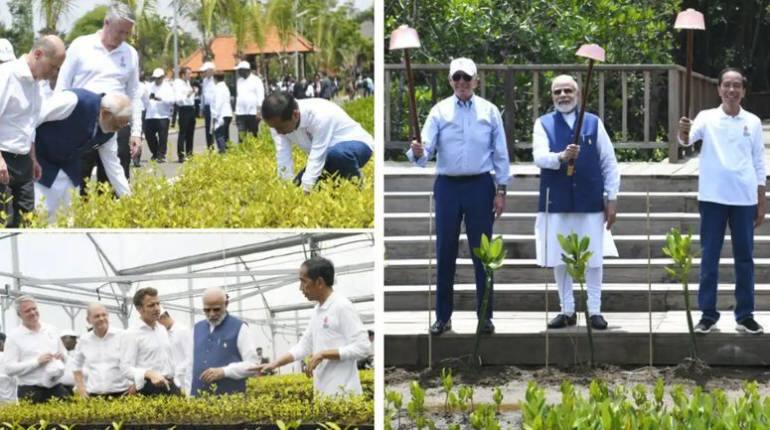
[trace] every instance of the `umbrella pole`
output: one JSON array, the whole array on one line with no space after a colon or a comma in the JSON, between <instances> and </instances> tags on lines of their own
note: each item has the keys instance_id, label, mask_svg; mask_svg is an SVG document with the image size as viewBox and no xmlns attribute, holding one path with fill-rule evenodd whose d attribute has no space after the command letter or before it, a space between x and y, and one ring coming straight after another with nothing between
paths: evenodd
<instances>
[{"instance_id":1,"label":"umbrella pole","mask_svg":"<svg viewBox=\"0 0 770 430\"><path fill-rule=\"evenodd\" d=\"M588 70L584 87L584 92L581 101L581 105L576 122L572 144L580 145L580 139L579 139L582 127L586 103L588 98L590 87L590 82L594 61L593 59L589 59ZM575 170L574 163L574 159L570 159L568 163L567 174L568 176L572 176Z\"/></svg>"}]
</instances>

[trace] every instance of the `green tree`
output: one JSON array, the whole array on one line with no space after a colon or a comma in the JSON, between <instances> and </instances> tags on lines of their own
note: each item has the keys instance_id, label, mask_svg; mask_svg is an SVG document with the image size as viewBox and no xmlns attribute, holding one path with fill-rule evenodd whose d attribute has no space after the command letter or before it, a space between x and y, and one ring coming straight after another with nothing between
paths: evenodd
<instances>
[{"instance_id":1,"label":"green tree","mask_svg":"<svg viewBox=\"0 0 770 430\"><path fill-rule=\"evenodd\" d=\"M12 22L10 28L6 31L5 36L12 45L17 56L27 52L31 49L34 40L33 25L33 12L32 8L33 4L28 0L8 0L8 7Z\"/></svg>"},{"instance_id":2,"label":"green tree","mask_svg":"<svg viewBox=\"0 0 770 430\"><path fill-rule=\"evenodd\" d=\"M41 34L57 34L57 22L63 17L65 17L75 4L75 0L39 0L40 14L43 23L43 27L40 31Z\"/></svg>"},{"instance_id":3,"label":"green tree","mask_svg":"<svg viewBox=\"0 0 770 430\"><path fill-rule=\"evenodd\" d=\"M91 34L97 31L103 27L103 23L107 10L108 6L102 5L94 8L75 21L72 28L67 35L66 40L67 44L69 44L75 39L80 36Z\"/></svg>"}]
</instances>

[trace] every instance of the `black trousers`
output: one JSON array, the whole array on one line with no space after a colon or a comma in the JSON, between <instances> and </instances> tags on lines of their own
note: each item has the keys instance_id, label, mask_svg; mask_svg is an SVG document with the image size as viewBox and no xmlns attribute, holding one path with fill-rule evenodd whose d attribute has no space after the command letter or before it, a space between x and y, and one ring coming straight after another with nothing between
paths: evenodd
<instances>
[{"instance_id":1,"label":"black trousers","mask_svg":"<svg viewBox=\"0 0 770 430\"><path fill-rule=\"evenodd\" d=\"M108 399L118 398L123 396L126 395L126 392L115 392L111 393L89 393L89 397Z\"/></svg>"},{"instance_id":2,"label":"black trousers","mask_svg":"<svg viewBox=\"0 0 770 430\"><path fill-rule=\"evenodd\" d=\"M179 121L178 119L179 129L177 144L177 151L178 159L182 161L193 153L193 140L195 129L195 110L194 106L179 106L178 109Z\"/></svg>"},{"instance_id":3,"label":"black trousers","mask_svg":"<svg viewBox=\"0 0 770 430\"><path fill-rule=\"evenodd\" d=\"M32 160L29 154L18 154L2 151L1 154L7 166L9 177L9 184L0 184L0 207L7 217L6 227L11 228L16 228L20 226L22 213L31 212L34 210L34 184L32 176Z\"/></svg>"},{"instance_id":4,"label":"black trousers","mask_svg":"<svg viewBox=\"0 0 770 430\"><path fill-rule=\"evenodd\" d=\"M258 119L256 115L236 115L236 125L239 135L239 139L242 139L244 134L248 133L257 138L258 133L260 120Z\"/></svg>"},{"instance_id":5,"label":"black trousers","mask_svg":"<svg viewBox=\"0 0 770 430\"><path fill-rule=\"evenodd\" d=\"M165 386L158 387L154 385L147 379L143 388L138 392L146 396L165 395L182 395L181 390L175 385L173 381L169 380L169 389L167 390Z\"/></svg>"},{"instance_id":6,"label":"black trousers","mask_svg":"<svg viewBox=\"0 0 770 430\"><path fill-rule=\"evenodd\" d=\"M110 183L98 153L98 149L92 149L85 152L81 159L81 175L84 181L91 178L93 168L97 167L97 182ZM131 160L129 143L131 135L131 126L129 125L119 130L117 134L118 156L126 178L129 179L130 175L130 164ZM80 194L85 195L86 191L85 186L81 186L80 190Z\"/></svg>"},{"instance_id":7,"label":"black trousers","mask_svg":"<svg viewBox=\"0 0 770 430\"><path fill-rule=\"evenodd\" d=\"M205 132L206 142L207 148L211 148L214 144L214 139L211 128L211 112L210 105L207 104L202 107L203 114L205 126Z\"/></svg>"},{"instance_id":8,"label":"black trousers","mask_svg":"<svg viewBox=\"0 0 770 430\"><path fill-rule=\"evenodd\" d=\"M167 118L160 119L154 118L149 118L145 120L144 129L145 136L152 155L152 160L165 160L167 151L167 144L169 125L170 120Z\"/></svg>"},{"instance_id":9,"label":"black trousers","mask_svg":"<svg viewBox=\"0 0 770 430\"><path fill-rule=\"evenodd\" d=\"M229 131L231 121L232 117L224 117L223 120L224 124L220 126L214 131L216 140L217 146L219 153L224 153L226 149L226 143L230 140Z\"/></svg>"},{"instance_id":10,"label":"black trousers","mask_svg":"<svg viewBox=\"0 0 770 430\"><path fill-rule=\"evenodd\" d=\"M21 385L17 387L17 395L19 400L26 399L34 403L44 403L53 398L65 398L70 396L70 395L61 383L49 388L39 386Z\"/></svg>"}]
</instances>

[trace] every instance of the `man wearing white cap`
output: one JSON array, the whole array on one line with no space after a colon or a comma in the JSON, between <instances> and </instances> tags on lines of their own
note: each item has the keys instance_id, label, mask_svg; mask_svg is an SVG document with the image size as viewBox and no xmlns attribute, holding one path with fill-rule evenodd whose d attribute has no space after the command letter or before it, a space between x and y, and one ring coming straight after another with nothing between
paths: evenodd
<instances>
[{"instance_id":1,"label":"man wearing white cap","mask_svg":"<svg viewBox=\"0 0 770 430\"><path fill-rule=\"evenodd\" d=\"M195 96L196 92L190 83L190 67L182 67L179 71L179 79L174 80L175 101L179 118L178 122L179 128L177 139L177 152L178 160L180 163L193 154L193 140L195 128Z\"/></svg>"},{"instance_id":2,"label":"man wearing white cap","mask_svg":"<svg viewBox=\"0 0 770 430\"><path fill-rule=\"evenodd\" d=\"M75 354L75 349L78 342L78 336L73 330L64 330L60 332L60 337L64 345L67 352L67 362L64 373L59 381L71 395L73 393L75 384L74 373L75 368L73 359Z\"/></svg>"},{"instance_id":3,"label":"man wearing white cap","mask_svg":"<svg viewBox=\"0 0 770 430\"><path fill-rule=\"evenodd\" d=\"M10 42L6 39L0 39L0 64L11 61L16 60L16 58L13 47Z\"/></svg>"},{"instance_id":4,"label":"man wearing white cap","mask_svg":"<svg viewBox=\"0 0 770 430\"><path fill-rule=\"evenodd\" d=\"M215 82L213 77L214 73L214 65L210 62L205 62L199 70L203 75L201 86L201 109L205 125L205 129L206 143L208 148L212 147L214 141L211 126L211 107L214 101L214 96Z\"/></svg>"},{"instance_id":5,"label":"man wearing white cap","mask_svg":"<svg viewBox=\"0 0 770 430\"><path fill-rule=\"evenodd\" d=\"M291 94L277 91L266 97L261 109L263 119L270 127L276 147L278 174L283 179L294 179L294 183L302 186L306 194L311 192L316 182L324 175L337 175L341 178L351 179L361 177L361 170L372 156L374 142L371 135L357 122L335 103L322 99L309 99L295 100ZM309 154L306 167L294 178L292 151L293 144Z\"/></svg>"},{"instance_id":6,"label":"man wearing white cap","mask_svg":"<svg viewBox=\"0 0 770 430\"><path fill-rule=\"evenodd\" d=\"M246 61L241 61L236 68L238 76L237 82L236 107L235 113L236 119L236 124L240 138L242 138L246 132L255 137L258 135L258 129L261 116L260 109L265 96L264 86L262 80L256 75L251 72L250 64Z\"/></svg>"},{"instance_id":7,"label":"man wearing white cap","mask_svg":"<svg viewBox=\"0 0 770 430\"><path fill-rule=\"evenodd\" d=\"M167 145L169 126L174 102L176 97L172 86L169 82L165 80L165 74L164 70L160 68L156 68L152 74L153 82L149 84L146 88L144 101L147 106L145 116L145 127L144 131L146 139L152 155L152 160L162 163L166 162Z\"/></svg>"},{"instance_id":8,"label":"man wearing white cap","mask_svg":"<svg viewBox=\"0 0 770 430\"><path fill-rule=\"evenodd\" d=\"M19 399L26 399L34 403L43 403L54 397L66 397L70 395L60 382L65 369L65 362L67 358L66 350L56 329L51 326L40 321L37 304L34 298L30 296L20 296L13 302L16 312L22 324L9 332L4 355L6 374L11 377L17 377L18 387L17 391Z\"/></svg>"},{"instance_id":9,"label":"man wearing white cap","mask_svg":"<svg viewBox=\"0 0 770 430\"><path fill-rule=\"evenodd\" d=\"M493 221L501 215L504 209L506 189L510 176L505 133L500 113L495 105L475 95L474 91L478 84L476 64L468 58L457 58L450 63L449 82L454 91L454 95L441 101L432 108L422 128L422 143L413 141L407 155L410 161L423 168L435 154L437 176L434 186L436 228L437 280L436 303L436 320L430 329L431 335L439 335L451 328L451 317L453 309L453 289L461 223L464 219L469 248L479 247L482 233L491 238ZM484 319L482 330L486 333L493 333L492 314L493 305L491 293L486 316L479 314L487 280L480 260L471 252L475 273L477 305L477 316Z\"/></svg>"},{"instance_id":10,"label":"man wearing white cap","mask_svg":"<svg viewBox=\"0 0 770 430\"><path fill-rule=\"evenodd\" d=\"M118 196L130 194L130 187L128 180L131 156L138 152L141 145L141 95L139 77L138 55L135 49L125 42L131 35L135 20L132 10L123 3L113 2L108 9L102 29L93 34L78 37L71 44L67 52L67 58L60 70L56 90L80 88L96 93L122 92L131 99L133 111L131 126L121 130L107 142L96 149L89 151L83 156L82 173L84 179L90 179L94 166L97 166L97 177L100 182L109 181Z\"/></svg>"}]
</instances>

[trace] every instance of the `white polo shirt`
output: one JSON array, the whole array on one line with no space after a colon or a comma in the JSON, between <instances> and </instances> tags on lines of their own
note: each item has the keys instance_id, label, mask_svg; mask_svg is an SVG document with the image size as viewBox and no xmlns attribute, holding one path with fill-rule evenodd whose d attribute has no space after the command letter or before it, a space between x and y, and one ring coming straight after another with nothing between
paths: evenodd
<instances>
[{"instance_id":1,"label":"white polo shirt","mask_svg":"<svg viewBox=\"0 0 770 430\"><path fill-rule=\"evenodd\" d=\"M254 74L250 74L246 79L238 77L237 82L236 106L235 115L259 115L262 103L265 97L264 90L264 86L261 79Z\"/></svg>"},{"instance_id":2,"label":"white polo shirt","mask_svg":"<svg viewBox=\"0 0 770 430\"><path fill-rule=\"evenodd\" d=\"M103 394L127 391L132 381L125 377L121 372L120 366L121 354L121 333L109 328L104 337L100 337L93 331L87 333L80 338L76 347L73 359L73 368L82 372L85 378L86 391L91 394Z\"/></svg>"},{"instance_id":3,"label":"white polo shirt","mask_svg":"<svg viewBox=\"0 0 770 430\"><path fill-rule=\"evenodd\" d=\"M338 105L324 99L317 98L297 100L300 113L300 122L297 129L289 134L281 135L271 128L271 132L276 146L277 163L279 176L284 179L294 179L294 169L291 146L296 145L305 152L309 154L305 171L302 178L303 188L307 191L311 190L323 171L328 150L338 143L349 141L359 141L365 143L373 152L374 148L373 138L360 124L355 121Z\"/></svg>"},{"instance_id":4,"label":"white polo shirt","mask_svg":"<svg viewBox=\"0 0 770 430\"><path fill-rule=\"evenodd\" d=\"M748 206L757 204L757 186L766 184L766 177L764 161L764 147L761 122L757 116L741 108L737 116L729 116L720 104L718 108L703 110L696 116L691 127L688 144L692 144L699 139L703 141L699 158L699 201L713 202L727 205Z\"/></svg>"},{"instance_id":5,"label":"white polo shirt","mask_svg":"<svg viewBox=\"0 0 770 430\"><path fill-rule=\"evenodd\" d=\"M182 387L182 375L176 375L172 347L168 333L164 326L156 321L153 328L141 320L135 326L124 332L120 366L122 374L133 382L139 391L143 388L146 382L144 374L148 370L154 370L169 379L175 379L177 387Z\"/></svg>"},{"instance_id":6,"label":"white polo shirt","mask_svg":"<svg viewBox=\"0 0 770 430\"><path fill-rule=\"evenodd\" d=\"M67 352L60 338L59 333L54 327L41 322L39 330L33 331L22 325L8 331L4 359L6 374L17 378L18 385L26 385L52 387L59 383L60 379L64 372L65 365L61 360L55 359L44 365L38 364L38 359L43 353L61 354L67 359Z\"/></svg>"},{"instance_id":7,"label":"white polo shirt","mask_svg":"<svg viewBox=\"0 0 770 430\"><path fill-rule=\"evenodd\" d=\"M29 154L36 124L42 103L42 98L39 84L35 80L27 63L27 58L25 54L18 59L0 65L0 107L0 150L16 154Z\"/></svg>"},{"instance_id":8,"label":"white polo shirt","mask_svg":"<svg viewBox=\"0 0 770 430\"><path fill-rule=\"evenodd\" d=\"M175 101L178 106L194 106L195 100L195 93L189 81L182 79L176 79L173 84L175 95Z\"/></svg>"},{"instance_id":9,"label":"white polo shirt","mask_svg":"<svg viewBox=\"0 0 770 430\"><path fill-rule=\"evenodd\" d=\"M172 115L173 106L176 100L176 94L170 82L165 80L158 86L154 81L148 84L143 95L146 108L145 119L170 119ZM150 99L150 94L154 95L156 99Z\"/></svg>"},{"instance_id":10,"label":"white polo shirt","mask_svg":"<svg viewBox=\"0 0 770 430\"><path fill-rule=\"evenodd\" d=\"M357 361L367 357L369 353L369 342L367 333L361 320L352 303L345 297L333 292L327 299L323 305L316 305L311 316L308 326L299 342L291 348L289 352L295 360L301 360L310 355L329 349L338 349L340 360L324 360L316 368L314 372L314 386L317 391L324 394L331 395L347 393L358 394L362 393L357 367Z\"/></svg>"}]
</instances>

